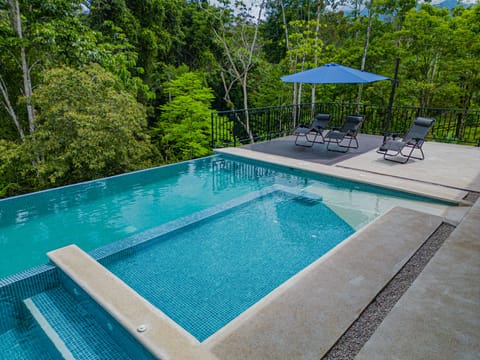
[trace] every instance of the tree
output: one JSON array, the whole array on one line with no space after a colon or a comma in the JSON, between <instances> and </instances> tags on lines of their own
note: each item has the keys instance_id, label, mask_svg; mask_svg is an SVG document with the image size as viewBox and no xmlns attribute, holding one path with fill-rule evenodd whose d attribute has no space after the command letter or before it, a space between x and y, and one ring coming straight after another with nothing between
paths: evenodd
<instances>
[{"instance_id":1,"label":"tree","mask_svg":"<svg viewBox=\"0 0 480 360\"><path fill-rule=\"evenodd\" d=\"M451 43L447 50L442 73L445 84L440 95L443 99L449 99L451 104L454 104L465 111L457 119L457 125L451 136L462 139L465 135L464 130L468 120L467 112L472 107L479 104L474 101L479 98L480 90L480 4L470 9L459 8L454 17L449 24L451 35Z\"/></svg>"},{"instance_id":2,"label":"tree","mask_svg":"<svg viewBox=\"0 0 480 360\"><path fill-rule=\"evenodd\" d=\"M204 85L201 74L190 72L185 72L180 74L177 78L170 81L165 85L169 95L169 102L161 106L161 115L156 130L159 140L161 150L165 158L169 162L180 161L205 156L211 154L211 110L210 105L214 98L212 90ZM184 67L180 72L187 70Z\"/></svg>"},{"instance_id":3,"label":"tree","mask_svg":"<svg viewBox=\"0 0 480 360\"><path fill-rule=\"evenodd\" d=\"M397 31L401 30L406 17L408 12L412 9L414 9L417 4L417 0L376 0L382 14L386 16L387 20L393 23Z\"/></svg>"},{"instance_id":4,"label":"tree","mask_svg":"<svg viewBox=\"0 0 480 360\"><path fill-rule=\"evenodd\" d=\"M221 74L225 92L224 98L230 108L235 106L230 96L233 87L238 84L241 88L242 106L246 111L244 120L237 119L242 125L250 138L251 142L254 142L254 135L250 128L249 114L248 110L249 106L248 97L249 74L255 63L255 57L260 55L260 51L257 41L260 22L265 4L265 0L261 0L257 17L253 23L251 20L250 9L241 1L236 1L235 5L239 14L232 18L230 15L233 12L229 8L230 4L230 0L224 0L223 5L225 9L225 16L218 18L219 22L219 29L214 29L216 39L223 48L224 52L224 60Z\"/></svg>"},{"instance_id":5,"label":"tree","mask_svg":"<svg viewBox=\"0 0 480 360\"><path fill-rule=\"evenodd\" d=\"M32 92L31 68L27 60L27 56L26 43L29 43L24 39L23 30L23 26L20 11L20 6L18 0L8 0L6 3L10 22L13 33L7 34L9 35L5 42L9 48L14 48L10 51L22 75L22 86L20 86L25 100L28 119L28 125L29 133L32 134L35 129L35 113L31 98ZM25 140L25 133L20 120L12 104L7 85L1 73L0 75L0 88L2 95L4 107L13 121L21 139Z\"/></svg>"},{"instance_id":6,"label":"tree","mask_svg":"<svg viewBox=\"0 0 480 360\"><path fill-rule=\"evenodd\" d=\"M3 108L15 126L17 132L16 136L9 136L12 140L25 139L26 135L33 135L36 127L35 114L35 105L32 100L32 92L34 87L40 80L43 71L53 67L66 65L74 67L79 67L92 62L97 62L120 77L129 90L146 91L140 80L131 76L129 69L135 67L136 55L127 41L119 34L116 43L107 43L101 33L94 31L85 24L80 9L79 0L49 0L25 2L17 0L9 0L3 2L0 8L0 84L0 97Z\"/></svg>"},{"instance_id":7,"label":"tree","mask_svg":"<svg viewBox=\"0 0 480 360\"><path fill-rule=\"evenodd\" d=\"M35 173L26 148L28 143L26 140L19 143L11 141L0 139L0 198L15 195L26 192L35 191Z\"/></svg>"},{"instance_id":8,"label":"tree","mask_svg":"<svg viewBox=\"0 0 480 360\"><path fill-rule=\"evenodd\" d=\"M445 70L443 74L448 80L456 85L458 90L457 95L457 106L466 110L473 106L472 101L479 95L480 89L480 5L469 9L462 9L450 22L449 26L451 34L451 46L447 47L448 54L445 60Z\"/></svg>"},{"instance_id":9,"label":"tree","mask_svg":"<svg viewBox=\"0 0 480 360\"><path fill-rule=\"evenodd\" d=\"M411 97L411 104L417 104L421 107L429 107L434 104L437 91L440 84L439 80L442 75L441 69L442 65L450 39L451 33L448 27L449 15L447 9L438 9L428 5L423 5L419 11L412 9L407 15L402 30L397 32L399 43L404 65L408 73L406 77L409 79L409 93Z\"/></svg>"},{"instance_id":10,"label":"tree","mask_svg":"<svg viewBox=\"0 0 480 360\"><path fill-rule=\"evenodd\" d=\"M126 92L120 81L95 63L80 70L66 67L53 69L47 72L43 83L34 91L34 99L38 109L38 126L35 137L36 141L31 145L40 160L35 166L38 177L38 187L42 188L66 184L108 176L151 166L155 152L146 133L146 115L143 106L137 102L132 94Z\"/></svg>"}]
</instances>

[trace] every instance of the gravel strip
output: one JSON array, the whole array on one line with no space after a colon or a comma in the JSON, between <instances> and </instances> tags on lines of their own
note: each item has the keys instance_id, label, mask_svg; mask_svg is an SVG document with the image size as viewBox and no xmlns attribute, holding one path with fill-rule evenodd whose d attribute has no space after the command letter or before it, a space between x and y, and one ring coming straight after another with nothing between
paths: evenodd
<instances>
[{"instance_id":1,"label":"gravel strip","mask_svg":"<svg viewBox=\"0 0 480 360\"><path fill-rule=\"evenodd\" d=\"M339 359L343 360L352 359L355 357L393 307L404 293L410 286L439 248L455 228L453 225L442 223L437 229L424 243L402 268L383 289L361 314L357 319L322 359L328 360Z\"/></svg>"}]
</instances>

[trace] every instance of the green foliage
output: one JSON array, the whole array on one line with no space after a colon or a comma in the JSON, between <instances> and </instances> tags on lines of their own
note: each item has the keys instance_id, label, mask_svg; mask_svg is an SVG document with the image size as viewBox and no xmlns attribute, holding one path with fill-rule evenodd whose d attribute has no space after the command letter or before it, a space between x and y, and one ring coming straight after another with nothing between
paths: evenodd
<instances>
[{"instance_id":1,"label":"green foliage","mask_svg":"<svg viewBox=\"0 0 480 360\"><path fill-rule=\"evenodd\" d=\"M162 114L161 112L160 120L157 125L156 132L159 137L159 144L166 161L171 162L185 160L205 156L211 154L211 110L210 105L214 97L212 91L204 85L201 75L191 72L185 72L167 83L165 87L171 100L167 103L161 106Z\"/></svg>"},{"instance_id":2,"label":"green foliage","mask_svg":"<svg viewBox=\"0 0 480 360\"><path fill-rule=\"evenodd\" d=\"M402 30L396 33L402 60L402 76L405 80L404 85L399 90L399 97L402 102L409 98L409 105L417 105L423 107L469 107L471 99L466 99L479 91L478 80L479 67L478 60L480 44L479 39L479 28L472 26L478 19L478 10L472 9L463 11L462 15L454 17L445 9L438 9L429 5L423 5L419 11L411 10L407 13ZM475 20L475 11L477 15Z\"/></svg>"},{"instance_id":3,"label":"green foliage","mask_svg":"<svg viewBox=\"0 0 480 360\"><path fill-rule=\"evenodd\" d=\"M317 28L321 28L322 24L312 20L308 21L304 21L296 20L298 21L293 21L289 24L290 30L290 50L287 50L287 55L290 60L290 67L296 71L300 71L314 67L315 65L314 59L320 57L323 45L322 41L316 37Z\"/></svg>"},{"instance_id":4,"label":"green foliage","mask_svg":"<svg viewBox=\"0 0 480 360\"><path fill-rule=\"evenodd\" d=\"M0 77L16 117L12 116L4 96L0 93L0 197L95 178L144 167L161 162L173 162L210 154L210 112L214 109L273 106L292 102L294 86L280 82L280 76L330 62L361 68L368 30L369 41L364 70L392 77L396 58L400 58L399 86L395 98L395 105L470 108L478 108L480 87L480 5L450 10L436 8L424 2L418 9L414 0L350 1L355 10L348 15L336 9L347 1L288 0L280 1L268 0L255 43L252 47L257 22L245 1L221 0L216 2L179 0L19 0L23 34L21 41L12 25L8 1L0 2ZM359 87L354 85L316 85L316 98L320 101L356 101ZM380 82L362 87L362 103L387 104L390 92L390 82ZM37 115L33 131L29 131L21 56L23 49L34 93L33 105ZM303 102L311 101L311 86L304 84L296 88ZM22 141L15 121L29 135ZM80 4L89 4L89 14L80 12ZM153 149L147 134L152 134L157 149ZM358 11L366 6L370 16Z\"/></svg>"},{"instance_id":5,"label":"green foliage","mask_svg":"<svg viewBox=\"0 0 480 360\"><path fill-rule=\"evenodd\" d=\"M81 71L66 67L53 69L45 74L44 83L35 90L34 98L38 111L38 127L31 142L36 157L35 168L38 174L39 186L44 187L60 185L108 176L151 166L153 157L155 153L145 132L146 116L142 105L138 103L132 95L126 92L118 80L96 64L84 67Z\"/></svg>"},{"instance_id":6,"label":"green foliage","mask_svg":"<svg viewBox=\"0 0 480 360\"><path fill-rule=\"evenodd\" d=\"M10 141L0 139L0 198L15 195L21 193L35 190L34 184L35 182L35 177L28 153L27 147L25 143L20 144Z\"/></svg>"},{"instance_id":7,"label":"green foliage","mask_svg":"<svg viewBox=\"0 0 480 360\"><path fill-rule=\"evenodd\" d=\"M264 60L260 59L258 64L254 69L250 75L251 83L249 87L249 91L252 95L250 97L251 107L266 107L278 104L287 103L290 101L291 97L288 89L280 79L284 74L283 69L278 66L269 63Z\"/></svg>"}]
</instances>

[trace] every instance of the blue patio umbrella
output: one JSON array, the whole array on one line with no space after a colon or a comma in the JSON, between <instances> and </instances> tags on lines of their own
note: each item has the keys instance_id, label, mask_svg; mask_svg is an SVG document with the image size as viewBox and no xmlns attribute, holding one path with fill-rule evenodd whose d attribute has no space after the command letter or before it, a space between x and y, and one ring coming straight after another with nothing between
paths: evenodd
<instances>
[{"instance_id":1,"label":"blue patio umbrella","mask_svg":"<svg viewBox=\"0 0 480 360\"><path fill-rule=\"evenodd\" d=\"M281 80L285 82L290 82L314 84L349 84L370 83L385 80L390 80L390 78L375 74L359 70L338 64L334 63L331 63L312 69L281 77Z\"/></svg>"},{"instance_id":2,"label":"blue patio umbrella","mask_svg":"<svg viewBox=\"0 0 480 360\"><path fill-rule=\"evenodd\" d=\"M316 68L281 77L282 82L316 84L354 84L371 83L386 80L392 80L392 89L385 124L385 130L384 141L385 141L391 119L391 114L395 89L397 85L397 77L399 62L398 58L395 71L395 77L393 80L387 77L380 75L363 71L334 63L330 63Z\"/></svg>"}]
</instances>

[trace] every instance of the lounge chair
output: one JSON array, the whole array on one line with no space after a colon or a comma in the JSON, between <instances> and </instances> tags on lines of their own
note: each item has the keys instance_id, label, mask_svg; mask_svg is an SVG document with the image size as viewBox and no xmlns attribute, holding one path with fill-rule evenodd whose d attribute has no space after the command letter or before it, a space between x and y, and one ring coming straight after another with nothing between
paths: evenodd
<instances>
[{"instance_id":1,"label":"lounge chair","mask_svg":"<svg viewBox=\"0 0 480 360\"><path fill-rule=\"evenodd\" d=\"M398 138L397 134L390 135L377 151L378 153L383 154L385 160L387 160L402 163L406 163L411 158L422 160L425 158L422 148L425 138L433 125L435 121L435 119L421 117L417 117L408 131L406 135L402 138ZM413 156L414 150L420 150L420 156ZM402 150L410 148L410 150L406 155ZM399 155L404 157L407 159L398 158Z\"/></svg>"},{"instance_id":2,"label":"lounge chair","mask_svg":"<svg viewBox=\"0 0 480 360\"><path fill-rule=\"evenodd\" d=\"M327 150L331 151L344 152L348 152L352 148L357 149L359 145L357 139L357 135L362 124L364 120L364 115L348 115L345 121L341 128L334 128L330 131L327 134L324 138L327 144ZM330 146L333 141L336 144L337 148L331 149ZM344 148L347 150L341 150L338 148ZM349 143L345 145L346 141Z\"/></svg>"},{"instance_id":3,"label":"lounge chair","mask_svg":"<svg viewBox=\"0 0 480 360\"><path fill-rule=\"evenodd\" d=\"M312 147L315 143L319 143L323 144L324 142L323 132L326 128L326 127L332 116L329 114L317 114L314 120L310 126L300 125L295 129L294 134L296 135L295 144L296 146ZM300 137L304 137L306 139L302 142L298 141ZM309 139L309 135L314 137L313 139ZM319 136L321 139L320 141L316 141Z\"/></svg>"}]
</instances>

